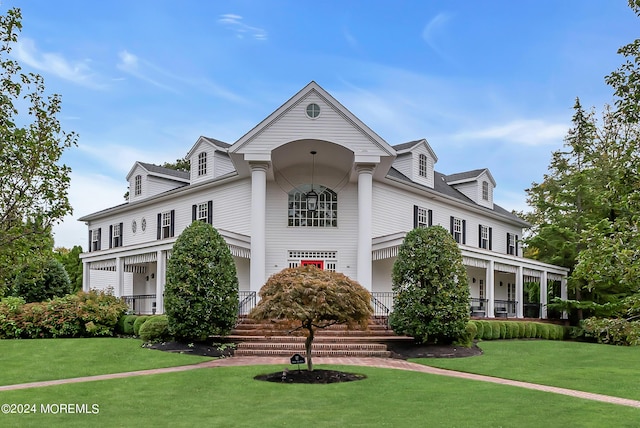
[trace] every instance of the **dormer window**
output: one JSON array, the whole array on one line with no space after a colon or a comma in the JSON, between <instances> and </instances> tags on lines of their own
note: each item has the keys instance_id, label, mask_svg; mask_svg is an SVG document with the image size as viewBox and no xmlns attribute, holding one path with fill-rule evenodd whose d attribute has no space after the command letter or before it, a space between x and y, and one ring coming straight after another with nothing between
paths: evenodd
<instances>
[{"instance_id":1,"label":"dormer window","mask_svg":"<svg viewBox=\"0 0 640 428\"><path fill-rule=\"evenodd\" d=\"M428 163L427 156L424 154L420 154L419 157L419 176L422 177L427 177L428 169Z\"/></svg>"},{"instance_id":2,"label":"dormer window","mask_svg":"<svg viewBox=\"0 0 640 428\"><path fill-rule=\"evenodd\" d=\"M483 181L482 184L482 199L486 201L490 200L489 199L489 184L487 181Z\"/></svg>"},{"instance_id":3,"label":"dormer window","mask_svg":"<svg viewBox=\"0 0 640 428\"><path fill-rule=\"evenodd\" d=\"M207 174L207 152L203 152L198 155L198 176L203 176Z\"/></svg>"},{"instance_id":4,"label":"dormer window","mask_svg":"<svg viewBox=\"0 0 640 428\"><path fill-rule=\"evenodd\" d=\"M136 175L134 181L134 192L135 196L137 196L141 195L142 191L142 176L140 175Z\"/></svg>"}]
</instances>

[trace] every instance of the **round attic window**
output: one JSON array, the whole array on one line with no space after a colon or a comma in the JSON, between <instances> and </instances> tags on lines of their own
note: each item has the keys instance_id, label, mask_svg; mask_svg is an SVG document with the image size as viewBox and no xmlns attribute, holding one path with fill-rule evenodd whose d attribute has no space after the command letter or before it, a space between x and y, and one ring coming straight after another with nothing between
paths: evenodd
<instances>
[{"instance_id":1,"label":"round attic window","mask_svg":"<svg viewBox=\"0 0 640 428\"><path fill-rule=\"evenodd\" d=\"M308 117L313 119L318 117L320 113L320 106L314 103L310 103L306 108L306 113Z\"/></svg>"}]
</instances>

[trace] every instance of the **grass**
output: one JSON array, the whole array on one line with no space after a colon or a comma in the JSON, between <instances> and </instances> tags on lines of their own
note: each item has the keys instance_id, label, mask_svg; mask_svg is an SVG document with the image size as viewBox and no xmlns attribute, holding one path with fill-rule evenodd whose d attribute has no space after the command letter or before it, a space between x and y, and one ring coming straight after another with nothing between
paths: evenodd
<instances>
[{"instance_id":1,"label":"grass","mask_svg":"<svg viewBox=\"0 0 640 428\"><path fill-rule=\"evenodd\" d=\"M398 370L357 367L321 366L365 374L368 378L362 381L325 385L284 385L252 380L255 375L280 370L279 366L251 366L218 368L58 386L0 393L0 403L96 403L99 407L99 414L44 414L0 415L0 424L5 427L16 426L204 426L245 427L305 426L324 427L411 427L428 426L487 427L504 426L509 427L570 426L591 427L614 426L636 426L640 416L640 409L631 408L505 386Z\"/></svg>"},{"instance_id":2,"label":"grass","mask_svg":"<svg viewBox=\"0 0 640 428\"><path fill-rule=\"evenodd\" d=\"M632 399L640 400L640 347L622 347L589 343L535 340L510 340L506 341L481 341L479 345L483 350L485 355L470 358L452 359L416 359L412 361L431 366L467 372L597 393Z\"/></svg>"},{"instance_id":3,"label":"grass","mask_svg":"<svg viewBox=\"0 0 640 428\"><path fill-rule=\"evenodd\" d=\"M193 364L212 359L205 357L167 353L140 347L142 343L139 339L107 338L95 338L93 339L50 339L28 340L0 340L0 385L6 385L38 381L70 378L84 376Z\"/></svg>"}]
</instances>

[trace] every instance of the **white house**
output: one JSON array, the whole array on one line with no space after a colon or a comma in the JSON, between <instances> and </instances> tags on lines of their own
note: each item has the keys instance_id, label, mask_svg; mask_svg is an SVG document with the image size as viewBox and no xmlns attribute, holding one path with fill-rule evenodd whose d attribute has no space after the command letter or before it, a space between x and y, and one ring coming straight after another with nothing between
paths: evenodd
<instances>
[{"instance_id":1,"label":"white house","mask_svg":"<svg viewBox=\"0 0 640 428\"><path fill-rule=\"evenodd\" d=\"M460 246L468 273L474 316L525 316L524 283L540 284L541 317L546 317L547 286L552 285L566 298L566 269L522 257L519 239L527 223L493 202L494 180L488 168L446 175L434 170L438 158L425 139L391 146L316 83L310 83L232 145L201 136L187 155L191 165L190 173L176 171L137 161L127 176L130 191L129 202L79 218L88 225L88 252L82 254L84 269L84 289L113 287L117 296L126 296L137 311L162 313L166 263L176 238L194 219L211 223L225 239L236 263L242 299L251 302L268 277L286 267L312 263L322 268L344 272L373 293L375 310L385 312L391 305L391 270L404 236L412 228L439 224L449 229Z\"/></svg>"}]
</instances>

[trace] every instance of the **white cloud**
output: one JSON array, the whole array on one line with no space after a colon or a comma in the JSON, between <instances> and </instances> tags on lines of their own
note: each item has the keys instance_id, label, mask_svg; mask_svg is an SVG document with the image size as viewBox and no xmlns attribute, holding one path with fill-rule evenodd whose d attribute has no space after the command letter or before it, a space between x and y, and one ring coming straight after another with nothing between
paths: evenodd
<instances>
[{"instance_id":1,"label":"white cloud","mask_svg":"<svg viewBox=\"0 0 640 428\"><path fill-rule=\"evenodd\" d=\"M564 123L555 123L532 119L526 120L519 119L503 124L480 129L464 131L454 134L453 138L457 140L500 140L534 146L553 144L557 145L559 141L562 141L568 130L568 125Z\"/></svg>"},{"instance_id":2,"label":"white cloud","mask_svg":"<svg viewBox=\"0 0 640 428\"><path fill-rule=\"evenodd\" d=\"M446 35L446 28L451 18L450 14L442 12L437 15L428 22L422 32L422 38L433 51L439 56L443 58L448 58L441 44L443 39Z\"/></svg>"},{"instance_id":3,"label":"white cloud","mask_svg":"<svg viewBox=\"0 0 640 428\"><path fill-rule=\"evenodd\" d=\"M61 78L83 86L98 89L104 89L106 86L91 68L89 64L90 60L77 61L73 62L66 59L60 54L54 53L39 52L34 41L28 38L21 38L15 45L12 54L19 61L37 70L50 73Z\"/></svg>"},{"instance_id":4,"label":"white cloud","mask_svg":"<svg viewBox=\"0 0 640 428\"><path fill-rule=\"evenodd\" d=\"M224 14L219 16L218 22L225 25L234 31L237 38L243 39L246 36L258 40L267 40L267 33L264 29L248 25L243 22L243 17L235 14Z\"/></svg>"},{"instance_id":5,"label":"white cloud","mask_svg":"<svg viewBox=\"0 0 640 428\"><path fill-rule=\"evenodd\" d=\"M141 60L135 55L125 50L119 53L120 62L117 64L117 68L137 78L153 85L159 88L175 93L180 93L175 88L158 80L157 76L152 77L153 74L166 74L164 71L147 61Z\"/></svg>"}]
</instances>

